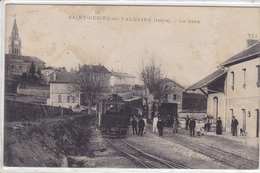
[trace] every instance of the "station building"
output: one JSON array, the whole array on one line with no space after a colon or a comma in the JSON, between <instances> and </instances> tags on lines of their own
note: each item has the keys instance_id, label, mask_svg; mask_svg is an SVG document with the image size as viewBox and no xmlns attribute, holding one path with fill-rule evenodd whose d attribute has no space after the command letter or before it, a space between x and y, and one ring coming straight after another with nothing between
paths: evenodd
<instances>
[{"instance_id":1,"label":"station building","mask_svg":"<svg viewBox=\"0 0 260 173\"><path fill-rule=\"evenodd\" d=\"M259 118L260 96L260 42L257 40L248 40L248 47L234 56L228 59L224 62L220 64L219 69L203 79L186 89L187 90L195 90L200 89L207 97L207 114L211 114L214 118L214 123L221 116L223 126L223 130L227 132L231 132L231 126L232 116L235 116L239 123L238 128L238 132L240 128L241 129L245 130L247 135L251 137L259 137Z\"/></svg>"}]
</instances>

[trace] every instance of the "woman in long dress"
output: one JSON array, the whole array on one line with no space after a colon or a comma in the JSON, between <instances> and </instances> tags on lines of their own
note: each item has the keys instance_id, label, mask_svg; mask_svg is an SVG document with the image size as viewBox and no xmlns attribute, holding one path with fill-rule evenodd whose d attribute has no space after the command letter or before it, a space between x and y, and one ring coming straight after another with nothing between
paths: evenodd
<instances>
[{"instance_id":1,"label":"woman in long dress","mask_svg":"<svg viewBox=\"0 0 260 173\"><path fill-rule=\"evenodd\" d=\"M217 135L221 135L222 133L222 122L220 116L217 121L216 128L216 133Z\"/></svg>"}]
</instances>

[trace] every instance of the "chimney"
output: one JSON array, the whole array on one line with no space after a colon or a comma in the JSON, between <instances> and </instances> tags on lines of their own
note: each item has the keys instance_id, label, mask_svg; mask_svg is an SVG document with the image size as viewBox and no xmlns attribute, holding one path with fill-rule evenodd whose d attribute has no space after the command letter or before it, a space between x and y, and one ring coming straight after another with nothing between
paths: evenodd
<instances>
[{"instance_id":1,"label":"chimney","mask_svg":"<svg viewBox=\"0 0 260 173\"><path fill-rule=\"evenodd\" d=\"M249 35L249 39L247 39L247 47L249 47L253 45L259 41L259 39L257 39L257 34L247 34Z\"/></svg>"}]
</instances>

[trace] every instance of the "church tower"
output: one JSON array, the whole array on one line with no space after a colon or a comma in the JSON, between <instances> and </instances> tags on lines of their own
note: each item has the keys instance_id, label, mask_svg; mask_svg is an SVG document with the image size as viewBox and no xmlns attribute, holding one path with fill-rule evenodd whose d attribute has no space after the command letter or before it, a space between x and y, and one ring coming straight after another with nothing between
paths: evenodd
<instances>
[{"instance_id":1,"label":"church tower","mask_svg":"<svg viewBox=\"0 0 260 173\"><path fill-rule=\"evenodd\" d=\"M18 28L16 23L16 19L14 19L13 27L11 35L11 37L9 37L9 54L16 55L21 55L21 39L19 37Z\"/></svg>"}]
</instances>

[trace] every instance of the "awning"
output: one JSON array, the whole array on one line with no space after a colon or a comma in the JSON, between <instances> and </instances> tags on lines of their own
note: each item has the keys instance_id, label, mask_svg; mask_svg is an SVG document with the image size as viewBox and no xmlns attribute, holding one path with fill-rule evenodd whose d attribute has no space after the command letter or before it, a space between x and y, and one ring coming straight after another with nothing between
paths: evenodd
<instances>
[{"instance_id":1,"label":"awning","mask_svg":"<svg viewBox=\"0 0 260 173\"><path fill-rule=\"evenodd\" d=\"M208 76L204 78L198 82L187 88L186 91L189 90L193 90L200 89L209 85L221 77L225 74L226 74L226 71L222 69L219 69Z\"/></svg>"}]
</instances>

